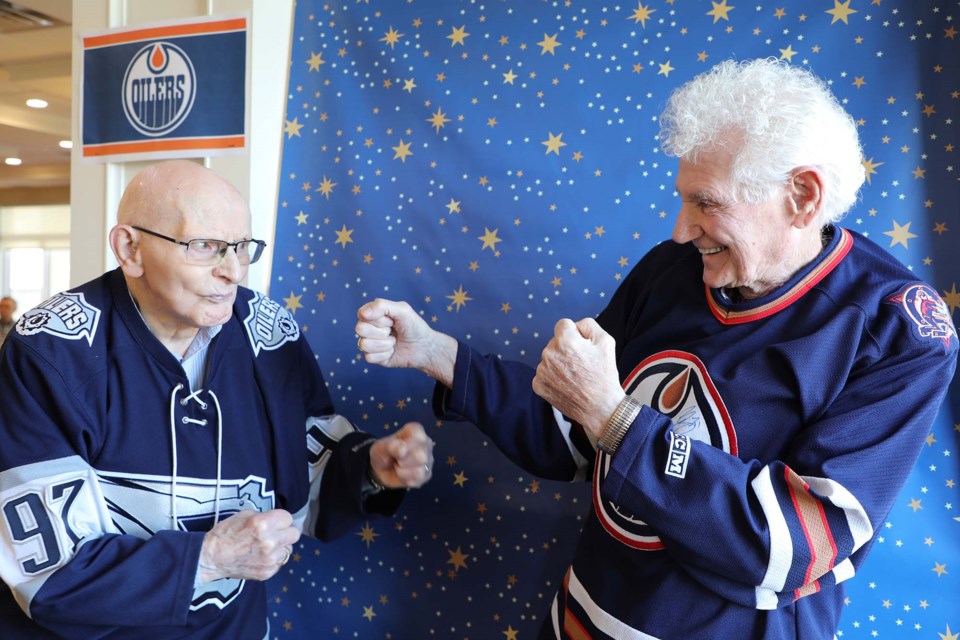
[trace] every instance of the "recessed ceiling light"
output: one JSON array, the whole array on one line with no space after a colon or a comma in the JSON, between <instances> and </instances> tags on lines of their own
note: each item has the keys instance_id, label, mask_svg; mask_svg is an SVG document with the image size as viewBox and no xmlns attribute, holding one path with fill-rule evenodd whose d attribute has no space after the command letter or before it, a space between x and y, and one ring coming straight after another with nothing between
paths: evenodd
<instances>
[{"instance_id":1,"label":"recessed ceiling light","mask_svg":"<svg viewBox=\"0 0 960 640\"><path fill-rule=\"evenodd\" d=\"M38 98L31 98L26 101L26 105L31 108L42 109L48 107L48 101Z\"/></svg>"},{"instance_id":2,"label":"recessed ceiling light","mask_svg":"<svg viewBox=\"0 0 960 640\"><path fill-rule=\"evenodd\" d=\"M12 157L7 157L4 162L8 165L15 166L19 165L23 162L20 158Z\"/></svg>"},{"instance_id":3,"label":"recessed ceiling light","mask_svg":"<svg viewBox=\"0 0 960 640\"><path fill-rule=\"evenodd\" d=\"M72 149L73 145L72 140L62 140L60 141L59 142L59 146L64 149Z\"/></svg>"}]
</instances>

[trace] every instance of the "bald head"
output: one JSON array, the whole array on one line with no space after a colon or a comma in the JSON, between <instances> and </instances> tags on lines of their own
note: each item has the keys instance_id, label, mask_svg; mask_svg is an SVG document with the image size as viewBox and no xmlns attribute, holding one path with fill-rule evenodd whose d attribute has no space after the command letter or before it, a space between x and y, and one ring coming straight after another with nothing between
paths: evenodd
<instances>
[{"instance_id":1,"label":"bald head","mask_svg":"<svg viewBox=\"0 0 960 640\"><path fill-rule=\"evenodd\" d=\"M178 160L153 165L135 174L125 191L118 208L118 223L110 231L110 243L131 294L150 331L172 352L183 355L200 328L216 326L227 321L231 314L238 287L247 274L251 254L238 246L251 240L251 219L249 206L236 188L224 178L194 162ZM202 253L212 242L227 245L220 254ZM193 241L211 241L198 244L201 259L187 255Z\"/></svg>"},{"instance_id":2,"label":"bald head","mask_svg":"<svg viewBox=\"0 0 960 640\"><path fill-rule=\"evenodd\" d=\"M202 224L205 218L215 212L237 207L247 209L247 205L238 190L228 181L214 172L195 162L184 160L173 160L156 164L139 171L129 183L121 199L118 210L118 223L171 230L180 227L188 220Z\"/></svg>"}]
</instances>

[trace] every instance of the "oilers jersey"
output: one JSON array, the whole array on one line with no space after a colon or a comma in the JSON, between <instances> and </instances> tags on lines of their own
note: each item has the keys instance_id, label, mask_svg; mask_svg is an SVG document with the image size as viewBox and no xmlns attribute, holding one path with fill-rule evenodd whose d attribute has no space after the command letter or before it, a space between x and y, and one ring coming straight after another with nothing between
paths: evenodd
<instances>
[{"instance_id":1,"label":"oilers jersey","mask_svg":"<svg viewBox=\"0 0 960 640\"><path fill-rule=\"evenodd\" d=\"M0 634L4 638L264 638L268 632L264 583L227 578L194 586L203 535L214 523L242 510L287 509L304 532L329 540L346 532L372 513L393 513L401 492L388 492L364 498L361 491L372 439L335 412L316 359L291 314L269 298L240 287L231 319L223 325L209 348L204 388L192 390L179 360L150 333L131 297L119 269L24 312L0 353L0 572L7 586L0 595Z\"/></svg>"},{"instance_id":2,"label":"oilers jersey","mask_svg":"<svg viewBox=\"0 0 960 640\"><path fill-rule=\"evenodd\" d=\"M939 296L870 240L845 229L830 228L830 238L819 257L782 286L760 299L736 302L703 285L701 256L693 246L665 242L652 249L634 268L596 320L615 340L621 386L644 406L613 457L592 448L584 431L531 392L532 367L482 355L460 342L452 390L436 386L433 408L439 417L473 422L522 468L547 478L592 481L592 508L561 586L541 632L541 638L644 640L676 638L739 639L833 638L845 599L843 582L856 573L910 472L942 402L956 366L958 343L950 312Z\"/></svg>"}]
</instances>

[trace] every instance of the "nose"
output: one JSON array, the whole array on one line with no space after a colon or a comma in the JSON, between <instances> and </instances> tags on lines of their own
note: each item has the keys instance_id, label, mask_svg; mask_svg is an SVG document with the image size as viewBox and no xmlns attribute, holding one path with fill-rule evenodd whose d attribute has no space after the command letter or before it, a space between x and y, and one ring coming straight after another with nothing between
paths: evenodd
<instances>
[{"instance_id":1,"label":"nose","mask_svg":"<svg viewBox=\"0 0 960 640\"><path fill-rule=\"evenodd\" d=\"M702 230L697 223L696 219L697 215L694 205L683 203L680 208L676 222L672 234L672 239L679 244L684 244L697 238L702 234Z\"/></svg>"},{"instance_id":2,"label":"nose","mask_svg":"<svg viewBox=\"0 0 960 640\"><path fill-rule=\"evenodd\" d=\"M214 275L221 277L232 283L238 284L242 281L246 274L248 267L240 263L235 247L228 247L222 259L214 268Z\"/></svg>"}]
</instances>

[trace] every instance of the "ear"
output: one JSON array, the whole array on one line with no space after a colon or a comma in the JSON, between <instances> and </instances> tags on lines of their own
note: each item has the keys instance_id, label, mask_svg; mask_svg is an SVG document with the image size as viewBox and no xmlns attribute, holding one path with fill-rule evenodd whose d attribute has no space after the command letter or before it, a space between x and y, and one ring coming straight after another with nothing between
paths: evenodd
<instances>
[{"instance_id":1,"label":"ear","mask_svg":"<svg viewBox=\"0 0 960 640\"><path fill-rule=\"evenodd\" d=\"M805 228L811 225L819 225L819 215L822 207L823 193L823 184L821 172L816 166L804 166L794 169L791 175L787 190L793 216L793 225L798 228Z\"/></svg>"},{"instance_id":2,"label":"ear","mask_svg":"<svg viewBox=\"0 0 960 640\"><path fill-rule=\"evenodd\" d=\"M111 248L122 270L127 277L137 278L143 275L143 268L137 233L130 225L118 224L112 228L109 234L109 240Z\"/></svg>"}]
</instances>

